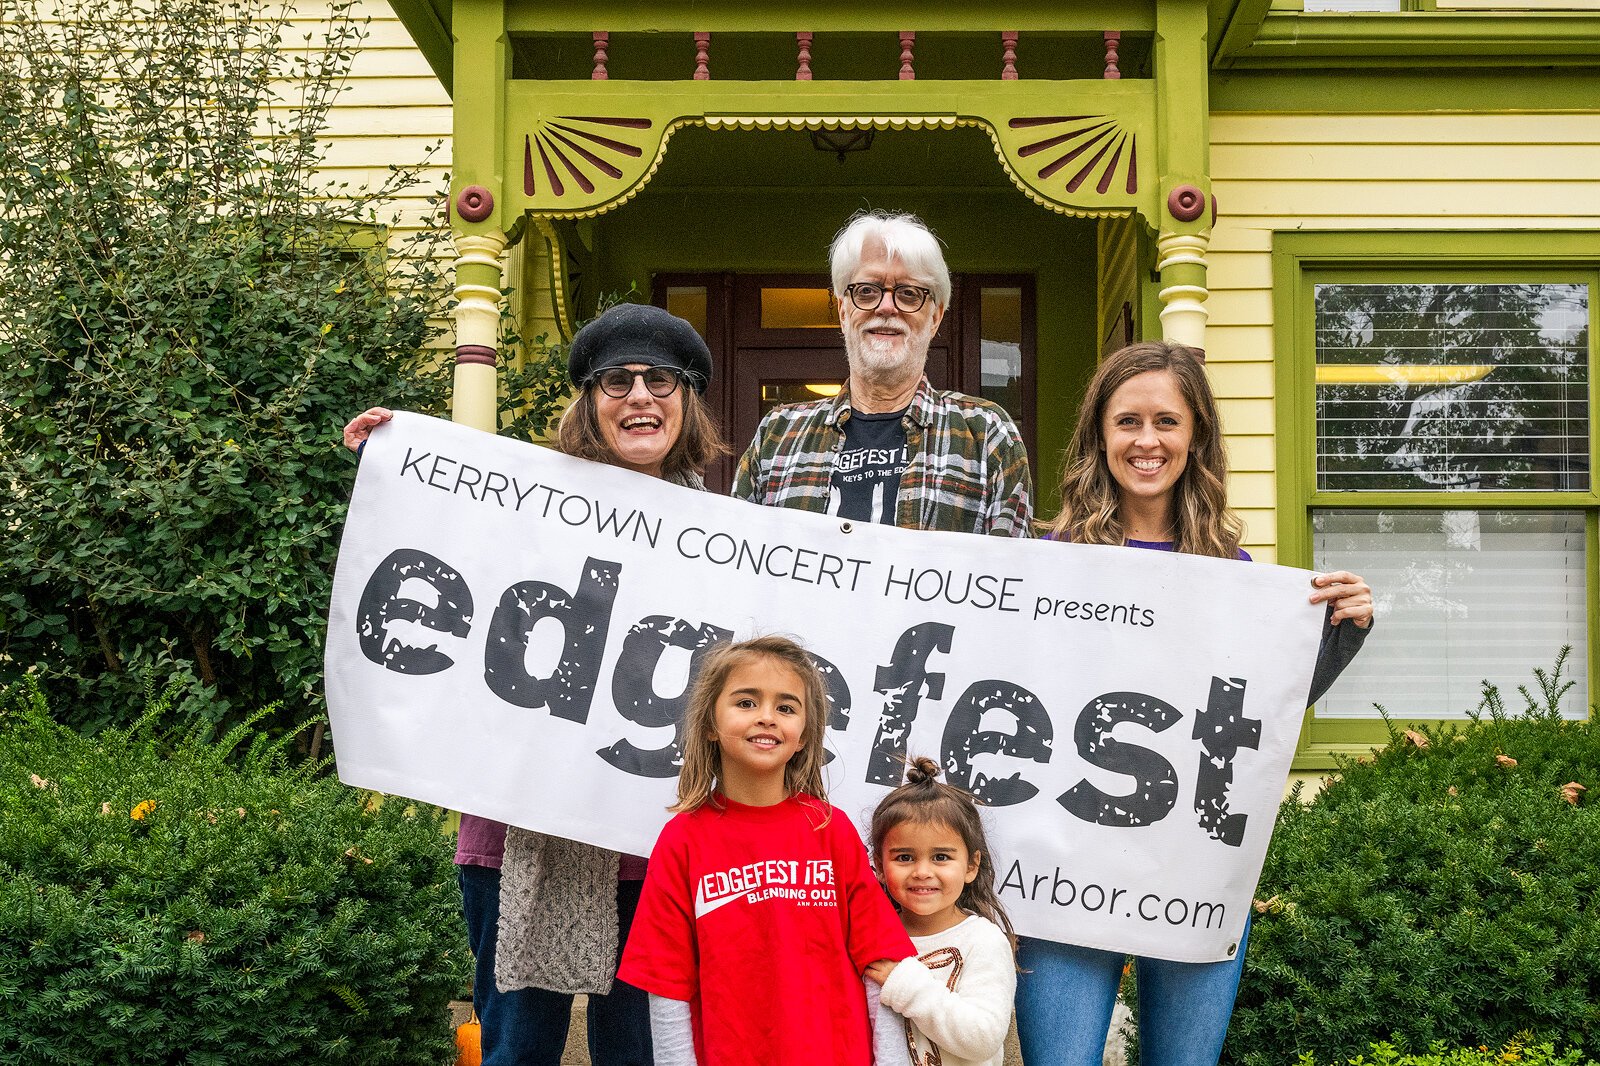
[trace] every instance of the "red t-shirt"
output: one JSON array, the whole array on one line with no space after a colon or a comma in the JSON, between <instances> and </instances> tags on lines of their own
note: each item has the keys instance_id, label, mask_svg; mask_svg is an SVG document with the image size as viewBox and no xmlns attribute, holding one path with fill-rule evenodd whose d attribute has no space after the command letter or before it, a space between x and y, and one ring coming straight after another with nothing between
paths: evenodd
<instances>
[{"instance_id":1,"label":"red t-shirt","mask_svg":"<svg viewBox=\"0 0 1600 1066\"><path fill-rule=\"evenodd\" d=\"M723 809L710 805L677 815L662 831L651 854L643 894L627 940L618 978L655 995L690 1002L696 1055L702 1066L869 1065L873 1058L861 971L876 959L904 959L915 952L888 899L873 876L863 844L847 816L807 795L798 795L771 807L750 807L718 797Z\"/></svg>"}]
</instances>

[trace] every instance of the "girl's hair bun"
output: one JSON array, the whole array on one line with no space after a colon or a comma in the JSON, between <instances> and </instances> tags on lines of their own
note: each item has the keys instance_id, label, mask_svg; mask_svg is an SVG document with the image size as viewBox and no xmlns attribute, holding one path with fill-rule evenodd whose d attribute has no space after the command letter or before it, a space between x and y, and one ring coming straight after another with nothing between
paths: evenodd
<instances>
[{"instance_id":1,"label":"girl's hair bun","mask_svg":"<svg viewBox=\"0 0 1600 1066\"><path fill-rule=\"evenodd\" d=\"M927 756L919 756L912 760L907 769L906 776L906 784L917 785L935 781L941 772L937 763L931 758Z\"/></svg>"}]
</instances>

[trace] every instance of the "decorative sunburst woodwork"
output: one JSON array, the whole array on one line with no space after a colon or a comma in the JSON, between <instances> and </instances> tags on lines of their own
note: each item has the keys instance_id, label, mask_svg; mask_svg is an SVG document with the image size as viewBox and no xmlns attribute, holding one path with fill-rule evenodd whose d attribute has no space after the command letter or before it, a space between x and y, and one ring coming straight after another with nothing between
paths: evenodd
<instances>
[{"instance_id":1,"label":"decorative sunburst woodwork","mask_svg":"<svg viewBox=\"0 0 1600 1066\"><path fill-rule=\"evenodd\" d=\"M1008 122L1010 129L1029 132L1034 137L1017 147L1016 154L1039 184L1049 187L1059 175L1066 192L1075 193L1089 183L1098 194L1107 195L1114 187L1131 196L1138 192L1137 137L1116 119L1106 116L1078 115L1014 118Z\"/></svg>"},{"instance_id":2,"label":"decorative sunburst woodwork","mask_svg":"<svg viewBox=\"0 0 1600 1066\"><path fill-rule=\"evenodd\" d=\"M661 140L660 122L646 117L572 115L541 117L523 139L523 192L536 203L559 211L602 203L631 189L656 160Z\"/></svg>"},{"instance_id":3,"label":"decorative sunburst woodwork","mask_svg":"<svg viewBox=\"0 0 1600 1066\"><path fill-rule=\"evenodd\" d=\"M517 117L509 167L521 166L521 194L508 210L564 219L596 218L637 196L660 166L673 132L685 126L702 125L717 130L981 128L988 136L1007 175L1026 196L1054 212L1083 217L1121 216L1136 211L1153 220L1160 210L1153 92L1143 82L1093 80L1073 83L1078 106L1051 110L1029 81L998 79L982 86L963 84L946 92L935 82L915 97L921 108L902 107L912 98L898 81L885 83L885 91L841 99L805 78L810 43L797 34L797 80L755 89L744 83L707 81L628 84L614 81L563 84L559 92L515 82L507 113Z\"/></svg>"}]
</instances>

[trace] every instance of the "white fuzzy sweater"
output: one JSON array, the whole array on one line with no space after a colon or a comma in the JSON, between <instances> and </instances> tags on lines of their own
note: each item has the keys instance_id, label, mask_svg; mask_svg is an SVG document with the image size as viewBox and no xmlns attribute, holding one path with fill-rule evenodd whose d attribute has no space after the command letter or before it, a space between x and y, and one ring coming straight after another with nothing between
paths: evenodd
<instances>
[{"instance_id":1,"label":"white fuzzy sweater","mask_svg":"<svg viewBox=\"0 0 1600 1066\"><path fill-rule=\"evenodd\" d=\"M954 927L937 934L912 938L918 956L898 964L879 993L873 981L866 982L873 1010L875 1062L880 1066L923 1066L930 1045L937 1044L943 1066L1003 1066L1003 1047L1012 1016L1016 981L1015 959L1005 934L989 920L973 914ZM906 1037L909 1021L917 1049L914 1060ZM949 982L959 960L959 974L952 989Z\"/></svg>"}]
</instances>

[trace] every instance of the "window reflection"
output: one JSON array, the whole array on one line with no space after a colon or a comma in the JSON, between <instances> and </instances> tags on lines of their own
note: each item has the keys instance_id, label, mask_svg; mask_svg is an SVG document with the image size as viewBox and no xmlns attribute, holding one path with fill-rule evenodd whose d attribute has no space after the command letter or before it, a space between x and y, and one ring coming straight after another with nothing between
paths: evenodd
<instances>
[{"instance_id":1,"label":"window reflection","mask_svg":"<svg viewBox=\"0 0 1600 1066\"><path fill-rule=\"evenodd\" d=\"M1317 373L1317 486L1323 491L1586 491L1589 487L1588 287L1581 284L1520 283L1516 284L1317 284L1315 290Z\"/></svg>"},{"instance_id":2,"label":"window reflection","mask_svg":"<svg viewBox=\"0 0 1600 1066\"><path fill-rule=\"evenodd\" d=\"M980 316L981 358L980 395L1015 414L1024 411L1022 392L1023 356L1022 289L1013 287L983 287L981 291Z\"/></svg>"}]
</instances>

